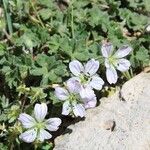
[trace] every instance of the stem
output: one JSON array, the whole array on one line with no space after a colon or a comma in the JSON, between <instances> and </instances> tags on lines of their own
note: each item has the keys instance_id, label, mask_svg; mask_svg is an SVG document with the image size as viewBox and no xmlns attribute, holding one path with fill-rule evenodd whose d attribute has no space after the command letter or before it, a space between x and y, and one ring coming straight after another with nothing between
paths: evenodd
<instances>
[{"instance_id":1,"label":"stem","mask_svg":"<svg viewBox=\"0 0 150 150\"><path fill-rule=\"evenodd\" d=\"M21 113L23 111L26 100L26 99L25 95L24 95L21 101L21 106L22 104L21 109Z\"/></svg>"},{"instance_id":2,"label":"stem","mask_svg":"<svg viewBox=\"0 0 150 150\"><path fill-rule=\"evenodd\" d=\"M10 13L8 11L8 1L7 0L3 0L3 3L5 15L8 27L9 34L11 35L13 32L12 21L11 20Z\"/></svg>"},{"instance_id":3,"label":"stem","mask_svg":"<svg viewBox=\"0 0 150 150\"><path fill-rule=\"evenodd\" d=\"M41 22L34 17L30 15L28 15L30 20L35 23L38 24Z\"/></svg>"},{"instance_id":4,"label":"stem","mask_svg":"<svg viewBox=\"0 0 150 150\"><path fill-rule=\"evenodd\" d=\"M86 44L85 42L86 49L88 46L88 41L90 37L90 33L89 31L88 36L86 39Z\"/></svg>"},{"instance_id":5,"label":"stem","mask_svg":"<svg viewBox=\"0 0 150 150\"><path fill-rule=\"evenodd\" d=\"M2 30L8 40L11 41L11 37L4 28L3 30Z\"/></svg>"},{"instance_id":6,"label":"stem","mask_svg":"<svg viewBox=\"0 0 150 150\"><path fill-rule=\"evenodd\" d=\"M134 74L133 76L133 71L131 67L130 69L130 74L133 79Z\"/></svg>"},{"instance_id":7,"label":"stem","mask_svg":"<svg viewBox=\"0 0 150 150\"><path fill-rule=\"evenodd\" d=\"M11 142L10 150L13 150L14 146L13 142L12 144Z\"/></svg>"},{"instance_id":8,"label":"stem","mask_svg":"<svg viewBox=\"0 0 150 150\"><path fill-rule=\"evenodd\" d=\"M75 37L74 32L74 21L73 14L74 16L73 9L73 3L71 6L71 26L72 38L74 38Z\"/></svg>"},{"instance_id":9,"label":"stem","mask_svg":"<svg viewBox=\"0 0 150 150\"><path fill-rule=\"evenodd\" d=\"M34 145L34 150L37 150L37 145Z\"/></svg>"},{"instance_id":10,"label":"stem","mask_svg":"<svg viewBox=\"0 0 150 150\"><path fill-rule=\"evenodd\" d=\"M130 71L125 71L127 72L123 72L124 78L125 76L128 80L132 78L129 72Z\"/></svg>"},{"instance_id":11,"label":"stem","mask_svg":"<svg viewBox=\"0 0 150 150\"><path fill-rule=\"evenodd\" d=\"M87 46L88 46L94 43L95 42L99 42L101 40L99 39L93 39L95 40L91 40L87 42Z\"/></svg>"},{"instance_id":12,"label":"stem","mask_svg":"<svg viewBox=\"0 0 150 150\"><path fill-rule=\"evenodd\" d=\"M34 11L39 21L39 22L44 29L45 27L39 15L38 14L37 10L35 9L34 5L31 0L29 0L30 3L32 8L33 8Z\"/></svg>"}]
</instances>

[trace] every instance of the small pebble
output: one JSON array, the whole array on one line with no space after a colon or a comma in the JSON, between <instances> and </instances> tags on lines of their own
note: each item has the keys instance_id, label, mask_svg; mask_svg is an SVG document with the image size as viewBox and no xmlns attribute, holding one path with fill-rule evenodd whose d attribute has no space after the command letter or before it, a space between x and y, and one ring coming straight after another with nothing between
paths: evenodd
<instances>
[{"instance_id":1,"label":"small pebble","mask_svg":"<svg viewBox=\"0 0 150 150\"><path fill-rule=\"evenodd\" d=\"M104 121L101 126L102 126L102 128L106 129L104 130L109 130L113 131L116 125L114 120L106 120L108 121Z\"/></svg>"}]
</instances>

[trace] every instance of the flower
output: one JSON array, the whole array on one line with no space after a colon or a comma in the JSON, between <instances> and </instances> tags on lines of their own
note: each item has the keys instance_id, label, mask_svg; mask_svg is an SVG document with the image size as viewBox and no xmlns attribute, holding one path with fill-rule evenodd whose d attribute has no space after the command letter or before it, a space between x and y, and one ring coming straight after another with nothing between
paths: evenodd
<instances>
[{"instance_id":1,"label":"flower","mask_svg":"<svg viewBox=\"0 0 150 150\"><path fill-rule=\"evenodd\" d=\"M46 139L49 139L53 136L48 132L46 130L52 131L56 131L61 123L61 119L57 118L52 118L45 120L45 117L47 113L47 109L48 109L46 104L44 103L41 104L36 104L34 108L34 118L29 115L25 113L22 113L20 114L18 119L22 124L24 128L28 129L28 130L21 134L19 137L21 139L25 142L28 143L30 143L36 140L36 139L42 142Z\"/></svg>"},{"instance_id":2,"label":"flower","mask_svg":"<svg viewBox=\"0 0 150 150\"><path fill-rule=\"evenodd\" d=\"M110 84L114 83L114 85L117 81L118 77L116 69L122 72L124 72L128 70L130 66L130 62L126 59L122 58L128 55L132 50L132 48L128 46L124 46L120 48L113 54L113 47L111 43L105 43L104 45L103 43L101 50L102 54L105 59L106 72L106 76L108 81Z\"/></svg>"},{"instance_id":3,"label":"flower","mask_svg":"<svg viewBox=\"0 0 150 150\"><path fill-rule=\"evenodd\" d=\"M65 115L74 114L76 117L81 116L79 117L84 117L85 115L85 109L88 108L95 107L96 103L96 98L94 92L90 88L86 89L87 94L89 90L88 99L85 95L84 97L84 92L81 97L80 92L80 91L82 87L81 87L80 83L76 80L72 78L66 82L66 88L58 87L55 88L55 94L58 99L62 101L64 101L62 110L62 114Z\"/></svg>"},{"instance_id":4,"label":"flower","mask_svg":"<svg viewBox=\"0 0 150 150\"><path fill-rule=\"evenodd\" d=\"M101 90L104 83L104 81L100 78L98 74L95 73L98 71L99 67L99 61L97 61L93 59L89 60L85 65L83 65L77 60L73 60L73 61L69 63L69 68L72 73L75 77L71 77L79 81L80 83L84 88L88 86L92 88L92 89Z\"/></svg>"}]
</instances>

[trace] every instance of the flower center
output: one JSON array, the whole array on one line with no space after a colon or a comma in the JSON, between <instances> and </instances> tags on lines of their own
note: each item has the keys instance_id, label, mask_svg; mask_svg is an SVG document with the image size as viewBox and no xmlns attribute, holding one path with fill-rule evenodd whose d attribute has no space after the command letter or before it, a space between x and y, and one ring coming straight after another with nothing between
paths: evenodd
<instances>
[{"instance_id":1,"label":"flower center","mask_svg":"<svg viewBox=\"0 0 150 150\"><path fill-rule=\"evenodd\" d=\"M89 77L84 74L81 74L79 78L80 78L80 80L81 84L85 84L89 82Z\"/></svg>"},{"instance_id":2,"label":"flower center","mask_svg":"<svg viewBox=\"0 0 150 150\"><path fill-rule=\"evenodd\" d=\"M72 101L76 101L77 97L77 94L73 93L72 92L69 96L69 99L72 103Z\"/></svg>"},{"instance_id":3,"label":"flower center","mask_svg":"<svg viewBox=\"0 0 150 150\"><path fill-rule=\"evenodd\" d=\"M70 104L75 103L76 103L80 102L81 104L81 102L79 94L74 93L70 93L69 99L70 103Z\"/></svg>"},{"instance_id":4,"label":"flower center","mask_svg":"<svg viewBox=\"0 0 150 150\"><path fill-rule=\"evenodd\" d=\"M45 126L44 122L37 122L36 125L37 129L43 129Z\"/></svg>"},{"instance_id":5,"label":"flower center","mask_svg":"<svg viewBox=\"0 0 150 150\"><path fill-rule=\"evenodd\" d=\"M110 64L112 64L112 65L116 66L117 62L116 58L112 57L108 57L110 58L108 59Z\"/></svg>"}]
</instances>

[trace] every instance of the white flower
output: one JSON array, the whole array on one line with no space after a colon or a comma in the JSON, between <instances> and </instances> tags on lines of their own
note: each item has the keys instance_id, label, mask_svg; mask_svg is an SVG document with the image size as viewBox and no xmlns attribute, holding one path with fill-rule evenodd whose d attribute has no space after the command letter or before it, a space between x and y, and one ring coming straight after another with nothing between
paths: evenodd
<instances>
[{"instance_id":1,"label":"white flower","mask_svg":"<svg viewBox=\"0 0 150 150\"><path fill-rule=\"evenodd\" d=\"M68 114L73 113L77 118L77 116L84 117L85 115L85 109L83 105L83 102L80 101L79 92L80 88L81 88L79 83L78 81L73 79L69 79L66 83L66 88L58 87L55 88L55 94L58 99L64 101L63 105L62 114L65 115L70 115Z\"/></svg>"},{"instance_id":2,"label":"white flower","mask_svg":"<svg viewBox=\"0 0 150 150\"><path fill-rule=\"evenodd\" d=\"M77 80L78 80L83 87L87 87L88 86L92 88L92 89L101 90L104 83L104 81L100 78L98 74L95 73L98 71L99 67L99 61L97 61L93 59L89 60L85 65L82 65L79 61L75 60L73 60L73 61L69 63L69 66L70 70L75 77L72 77Z\"/></svg>"},{"instance_id":3,"label":"white flower","mask_svg":"<svg viewBox=\"0 0 150 150\"><path fill-rule=\"evenodd\" d=\"M66 82L66 88L58 87L55 88L55 94L58 99L62 101L64 101L62 110L62 114L64 115L68 115L72 113L77 117L80 116L80 117L84 117L85 115L85 109L95 107L96 105L96 97L93 90L90 88L89 87L85 88L81 87L80 83L76 80L72 78Z\"/></svg>"},{"instance_id":4,"label":"white flower","mask_svg":"<svg viewBox=\"0 0 150 150\"><path fill-rule=\"evenodd\" d=\"M132 48L128 46L124 46L121 48L119 48L113 55L113 47L111 43L105 43L104 45L103 43L101 50L102 54L105 59L106 72L106 76L109 83L112 84L113 82L113 84L117 82L118 77L116 69L122 72L124 72L128 70L130 66L130 62L126 59L122 58L128 55L132 50Z\"/></svg>"},{"instance_id":5,"label":"white flower","mask_svg":"<svg viewBox=\"0 0 150 150\"><path fill-rule=\"evenodd\" d=\"M34 118L29 115L25 113L22 113L20 114L18 119L22 124L24 128L28 129L28 130L21 134L19 137L21 139L25 142L30 143L36 140L36 139L42 142L46 139L49 139L53 136L48 132L46 130L52 131L56 131L61 123L61 119L57 118L52 118L45 120L45 117L47 113L47 109L48 109L46 104L44 103L40 104L36 104L34 108Z\"/></svg>"}]
</instances>

